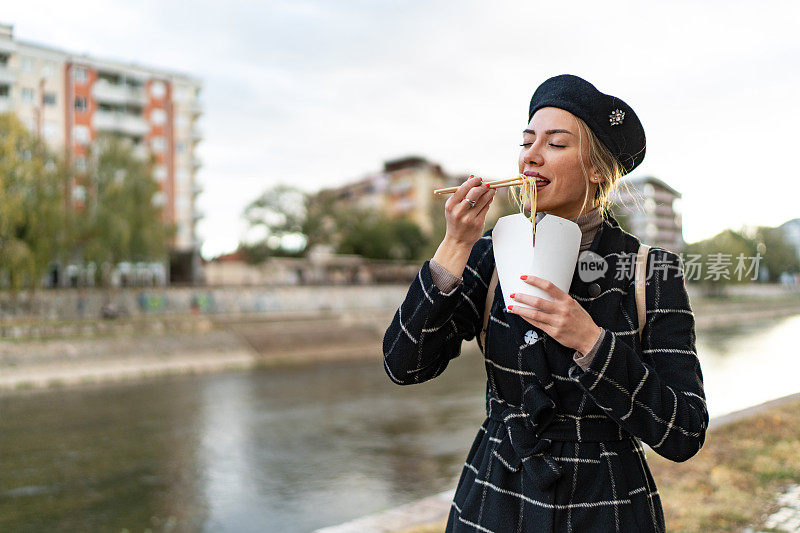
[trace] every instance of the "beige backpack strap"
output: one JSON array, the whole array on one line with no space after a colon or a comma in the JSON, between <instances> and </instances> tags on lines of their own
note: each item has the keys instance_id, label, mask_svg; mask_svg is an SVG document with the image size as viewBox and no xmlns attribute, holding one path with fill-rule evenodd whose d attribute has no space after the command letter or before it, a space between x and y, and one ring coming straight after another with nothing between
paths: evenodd
<instances>
[{"instance_id":1,"label":"beige backpack strap","mask_svg":"<svg viewBox=\"0 0 800 533\"><path fill-rule=\"evenodd\" d=\"M635 296L637 308L638 322L638 334L641 342L642 331L646 320L646 271L648 254L650 246L644 244L640 244L636 260L635 275Z\"/></svg>"},{"instance_id":2,"label":"beige backpack strap","mask_svg":"<svg viewBox=\"0 0 800 533\"><path fill-rule=\"evenodd\" d=\"M492 304L493 303L495 290L498 282L498 276L497 269L495 266L489 285L485 305L483 320L483 326L480 334L481 346L485 347L485 340Z\"/></svg>"}]
</instances>

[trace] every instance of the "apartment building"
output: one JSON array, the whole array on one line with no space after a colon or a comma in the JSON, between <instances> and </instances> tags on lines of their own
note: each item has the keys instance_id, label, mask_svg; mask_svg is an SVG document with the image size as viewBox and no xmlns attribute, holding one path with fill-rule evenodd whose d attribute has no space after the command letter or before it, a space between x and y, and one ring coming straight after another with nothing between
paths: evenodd
<instances>
[{"instance_id":1,"label":"apartment building","mask_svg":"<svg viewBox=\"0 0 800 533\"><path fill-rule=\"evenodd\" d=\"M627 230L639 237L645 244L662 247L677 253L681 252L685 246L682 233L682 222L679 206L681 194L660 179L650 176L623 179L627 186L618 187L612 197L613 210Z\"/></svg>"},{"instance_id":2,"label":"apartment building","mask_svg":"<svg viewBox=\"0 0 800 533\"><path fill-rule=\"evenodd\" d=\"M92 143L106 133L129 141L140 158L155 157L154 177L161 188L154 201L162 206L164 222L174 224L178 230L171 245L170 278L174 281L197 281L200 262L196 225L200 217L196 207L197 196L201 190L195 176L200 165L195 149L202 137L197 126L202 109L199 97L201 82L196 78L180 73L72 53L47 46L14 39L12 25L0 24L0 112L13 112L33 132L38 135L51 147L67 154L79 172L87 168L87 157ZM87 195L84 186L78 182L72 184L71 196L79 205Z\"/></svg>"},{"instance_id":3,"label":"apartment building","mask_svg":"<svg viewBox=\"0 0 800 533\"><path fill-rule=\"evenodd\" d=\"M456 177L446 174L439 165L417 156L410 156L385 162L382 170L338 188L320 191L326 198L338 204L362 209L382 211L392 218L405 218L413 221L426 233L433 231L434 223L432 213L439 204L443 207L444 201L431 193L434 189L452 186L460 183Z\"/></svg>"}]
</instances>

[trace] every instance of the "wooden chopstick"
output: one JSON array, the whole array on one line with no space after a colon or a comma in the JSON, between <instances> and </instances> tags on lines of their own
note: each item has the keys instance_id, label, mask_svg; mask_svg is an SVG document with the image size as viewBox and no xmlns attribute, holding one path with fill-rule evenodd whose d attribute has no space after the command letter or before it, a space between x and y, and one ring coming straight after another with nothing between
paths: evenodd
<instances>
[{"instance_id":1,"label":"wooden chopstick","mask_svg":"<svg viewBox=\"0 0 800 533\"><path fill-rule=\"evenodd\" d=\"M485 184L494 189L501 187L512 186L522 184L522 180L519 176L514 178L508 178L485 182ZM447 188L437 189L432 192L436 195L452 194L457 191L459 187L449 187Z\"/></svg>"},{"instance_id":2,"label":"wooden chopstick","mask_svg":"<svg viewBox=\"0 0 800 533\"><path fill-rule=\"evenodd\" d=\"M524 181L518 178L513 180L508 180L502 183L490 183L488 188L496 189L502 187L521 185Z\"/></svg>"}]
</instances>

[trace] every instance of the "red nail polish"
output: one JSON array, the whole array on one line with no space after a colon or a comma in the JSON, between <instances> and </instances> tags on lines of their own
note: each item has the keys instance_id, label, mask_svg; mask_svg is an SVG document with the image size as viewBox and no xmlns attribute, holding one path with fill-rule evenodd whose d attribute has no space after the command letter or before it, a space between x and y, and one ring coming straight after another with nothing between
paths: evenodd
<instances>
[{"instance_id":1,"label":"red nail polish","mask_svg":"<svg viewBox=\"0 0 800 533\"><path fill-rule=\"evenodd\" d=\"M487 183L483 185L487 188L490 189L491 189L490 185Z\"/></svg>"},{"instance_id":2,"label":"red nail polish","mask_svg":"<svg viewBox=\"0 0 800 533\"><path fill-rule=\"evenodd\" d=\"M514 306L509 305L508 308L508 310L512 310L512 307Z\"/></svg>"},{"instance_id":3,"label":"red nail polish","mask_svg":"<svg viewBox=\"0 0 800 533\"><path fill-rule=\"evenodd\" d=\"M529 277L527 275L523 275L521 276L520 277L521 280L525 280Z\"/></svg>"},{"instance_id":4,"label":"red nail polish","mask_svg":"<svg viewBox=\"0 0 800 533\"><path fill-rule=\"evenodd\" d=\"M515 293L512 293L510 296L510 298L514 299L515 297Z\"/></svg>"},{"instance_id":5,"label":"red nail polish","mask_svg":"<svg viewBox=\"0 0 800 533\"><path fill-rule=\"evenodd\" d=\"M474 176L475 175L470 175L470 178L473 178Z\"/></svg>"}]
</instances>

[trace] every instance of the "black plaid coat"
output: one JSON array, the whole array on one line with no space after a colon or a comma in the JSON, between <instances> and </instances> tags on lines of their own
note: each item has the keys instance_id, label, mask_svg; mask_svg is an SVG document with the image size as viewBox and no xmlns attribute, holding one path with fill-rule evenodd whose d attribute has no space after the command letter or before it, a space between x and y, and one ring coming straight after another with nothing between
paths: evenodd
<instances>
[{"instance_id":1,"label":"black plaid coat","mask_svg":"<svg viewBox=\"0 0 800 533\"><path fill-rule=\"evenodd\" d=\"M487 415L468 453L452 504L446 531L515 532L564 531L641 532L666 531L660 497L645 458L642 441L663 457L679 462L695 456L704 443L708 419L701 370L695 349L694 317L685 287L681 260L675 253L656 247L649 249L646 291L647 309L641 344L638 336L633 267L640 240L620 228L618 222L609 214L599 228L589 249L605 258L609 268L591 293L576 271L569 292L607 333L586 372L571 359L574 353L516 315L506 312L499 284L495 292L485 346L481 346L487 374L486 399ZM424 263L387 330L383 342L385 370L392 381L405 386L438 377L460 352L462 341L478 336L494 262L491 229L474 245L460 285L444 294L433 283L428 262Z\"/></svg>"}]
</instances>

